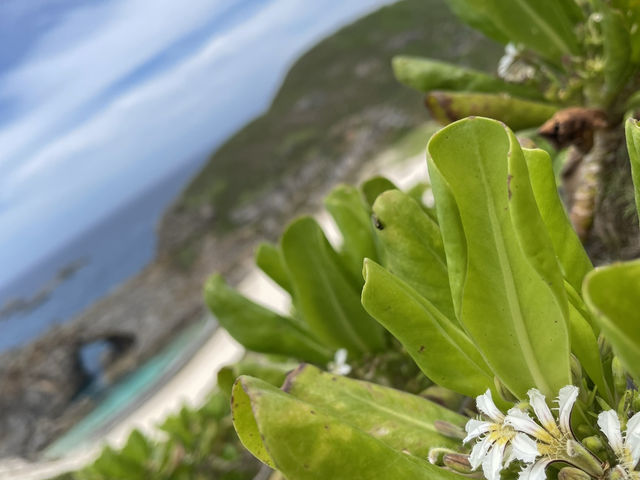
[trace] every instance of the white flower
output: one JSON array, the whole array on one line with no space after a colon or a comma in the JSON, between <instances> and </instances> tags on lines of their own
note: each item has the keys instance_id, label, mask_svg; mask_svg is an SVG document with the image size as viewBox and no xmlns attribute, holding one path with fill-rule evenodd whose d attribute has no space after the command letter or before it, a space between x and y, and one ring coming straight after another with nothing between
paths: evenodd
<instances>
[{"instance_id":1,"label":"white flower","mask_svg":"<svg viewBox=\"0 0 640 480\"><path fill-rule=\"evenodd\" d=\"M332 373L336 375L348 375L351 371L352 367L346 363L348 353L346 349L343 348L336 351L334 357L334 361L329 363L328 370Z\"/></svg>"},{"instance_id":2,"label":"white flower","mask_svg":"<svg viewBox=\"0 0 640 480\"><path fill-rule=\"evenodd\" d=\"M472 440L477 440L469 457L469 462L474 470L482 466L483 474L487 480L499 480L501 470L507 466L515 459L527 462L532 461L539 455L534 441L522 433L517 432L512 426L505 424L505 415L498 409L493 400L489 389L485 394L481 395L476 398L477 409L491 421L472 419L468 421L465 427L467 434L463 442L466 443Z\"/></svg>"},{"instance_id":3,"label":"white flower","mask_svg":"<svg viewBox=\"0 0 640 480\"><path fill-rule=\"evenodd\" d=\"M507 424L511 425L517 430L528 434L540 441L550 445L559 441L565 441L569 438L573 438L570 423L571 413L579 392L578 388L570 384L561 389L556 401L559 405L558 412L558 424L546 402L544 395L536 389L530 389L527 393L529 397L531 406L540 424L534 421L527 413L515 408L510 409L505 420Z\"/></svg>"},{"instance_id":4,"label":"white flower","mask_svg":"<svg viewBox=\"0 0 640 480\"><path fill-rule=\"evenodd\" d=\"M505 47L505 52L503 56L499 60L497 69L499 77L505 78L508 74L509 68L514 62L516 58L518 52L516 48L513 43L508 43Z\"/></svg>"},{"instance_id":5,"label":"white flower","mask_svg":"<svg viewBox=\"0 0 640 480\"><path fill-rule=\"evenodd\" d=\"M617 414L614 410L609 410L600 413L598 417L598 425L607 438L610 445L616 456L620 462L620 466L630 475L640 460L640 412L634 415L628 420L625 436L622 435L620 421Z\"/></svg>"},{"instance_id":6,"label":"white flower","mask_svg":"<svg viewBox=\"0 0 640 480\"><path fill-rule=\"evenodd\" d=\"M519 480L544 480L546 476L545 469L552 462L560 459L567 450L567 442L574 439L571 429L570 421L571 413L579 392L578 388L569 384L561 389L556 400L559 406L557 423L546 401L545 396L536 389L530 389L527 393L529 397L531 406L539 423L535 421L527 413L515 408L510 409L504 421L517 430L525 433L536 439L537 456L529 460L524 460L527 465L520 473Z\"/></svg>"},{"instance_id":7,"label":"white flower","mask_svg":"<svg viewBox=\"0 0 640 480\"><path fill-rule=\"evenodd\" d=\"M519 480L544 480L546 476L545 469L551 462L560 461L573 464L577 457L573 458L569 447L577 443L572 433L570 423L571 413L579 392L577 387L569 385L561 389L557 398L558 410L557 420L546 402L544 395L536 389L529 390L528 395L535 419L526 412L518 408L511 408L505 416L496 406L489 391L476 398L477 409L490 420L470 419L465 426L467 434L464 443L476 440L469 457L469 462L475 471L481 464L486 480L500 480L500 470L506 468L514 459L524 463L524 467L519 476ZM589 454L582 448L578 455ZM640 418L637 428L640 432Z\"/></svg>"},{"instance_id":8,"label":"white flower","mask_svg":"<svg viewBox=\"0 0 640 480\"><path fill-rule=\"evenodd\" d=\"M518 479L521 480L546 480L546 468L554 459L542 457L535 462L526 465L524 469L520 473Z\"/></svg>"},{"instance_id":9,"label":"white flower","mask_svg":"<svg viewBox=\"0 0 640 480\"><path fill-rule=\"evenodd\" d=\"M520 58L520 53L514 44L508 43L505 48L505 54L499 59L497 70L498 76L508 81L515 82L523 82L534 77L536 71L534 67L528 64Z\"/></svg>"}]
</instances>

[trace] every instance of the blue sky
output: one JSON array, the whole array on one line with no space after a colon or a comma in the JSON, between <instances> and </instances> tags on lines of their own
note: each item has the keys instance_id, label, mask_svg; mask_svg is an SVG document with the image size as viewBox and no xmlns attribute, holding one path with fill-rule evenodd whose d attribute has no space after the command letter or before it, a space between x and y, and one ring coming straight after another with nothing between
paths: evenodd
<instances>
[{"instance_id":1,"label":"blue sky","mask_svg":"<svg viewBox=\"0 0 640 480\"><path fill-rule=\"evenodd\" d=\"M136 194L196 155L202 155L267 107L289 65L305 50L330 32L391 0L1 0L0 5L0 267L0 286L30 267Z\"/></svg>"}]
</instances>

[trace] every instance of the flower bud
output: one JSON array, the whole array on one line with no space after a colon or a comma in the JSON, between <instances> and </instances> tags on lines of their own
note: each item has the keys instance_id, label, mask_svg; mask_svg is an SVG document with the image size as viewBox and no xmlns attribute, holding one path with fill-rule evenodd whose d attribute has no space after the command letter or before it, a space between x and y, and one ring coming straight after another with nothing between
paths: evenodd
<instances>
[{"instance_id":1,"label":"flower bud","mask_svg":"<svg viewBox=\"0 0 640 480\"><path fill-rule=\"evenodd\" d=\"M457 453L456 451L451 449L440 447L430 448L428 455L428 459L430 463L436 465L440 466L444 466L443 458L446 454Z\"/></svg>"},{"instance_id":2,"label":"flower bud","mask_svg":"<svg viewBox=\"0 0 640 480\"><path fill-rule=\"evenodd\" d=\"M570 356L570 366L572 378L572 383L575 385L582 385L582 374L583 374L581 365L578 359L572 353Z\"/></svg>"},{"instance_id":3,"label":"flower bud","mask_svg":"<svg viewBox=\"0 0 640 480\"><path fill-rule=\"evenodd\" d=\"M601 357L604 363L604 361L605 361L612 356L612 351L611 346L604 336L601 333L598 338L598 345Z\"/></svg>"},{"instance_id":4,"label":"flower bud","mask_svg":"<svg viewBox=\"0 0 640 480\"><path fill-rule=\"evenodd\" d=\"M584 471L595 477L601 477L603 473L602 465L600 461L580 443L571 439L567 441L566 448L566 452L571 461L569 462Z\"/></svg>"},{"instance_id":5,"label":"flower bud","mask_svg":"<svg viewBox=\"0 0 640 480\"><path fill-rule=\"evenodd\" d=\"M459 473L466 474L472 473L473 471L471 464L470 464L468 455L457 453L448 453L443 456L443 462L445 466L454 471Z\"/></svg>"},{"instance_id":6,"label":"flower bud","mask_svg":"<svg viewBox=\"0 0 640 480\"><path fill-rule=\"evenodd\" d=\"M631 404L632 408L634 412L640 412L640 392L636 390L637 391L633 391L632 403Z\"/></svg>"},{"instance_id":7,"label":"flower bud","mask_svg":"<svg viewBox=\"0 0 640 480\"><path fill-rule=\"evenodd\" d=\"M559 471L558 476L558 480L590 480L591 476L585 472L579 469L571 467L564 467Z\"/></svg>"},{"instance_id":8,"label":"flower bud","mask_svg":"<svg viewBox=\"0 0 640 480\"><path fill-rule=\"evenodd\" d=\"M606 477L610 480L627 480L629 477L627 473L623 467L619 465L609 470L608 477Z\"/></svg>"},{"instance_id":9,"label":"flower bud","mask_svg":"<svg viewBox=\"0 0 640 480\"><path fill-rule=\"evenodd\" d=\"M594 453L597 453L604 450L604 445L601 438L597 435L593 435L585 438L582 440L582 444L589 450Z\"/></svg>"},{"instance_id":10,"label":"flower bud","mask_svg":"<svg viewBox=\"0 0 640 480\"><path fill-rule=\"evenodd\" d=\"M464 400L465 397L457 393L443 387L436 385L432 385L425 390L422 394L422 396L451 410L457 411Z\"/></svg>"},{"instance_id":11,"label":"flower bud","mask_svg":"<svg viewBox=\"0 0 640 480\"><path fill-rule=\"evenodd\" d=\"M504 401L512 404L518 402L518 400L508 389L501 381L498 377L494 377L494 383L497 391L500 396Z\"/></svg>"},{"instance_id":12,"label":"flower bud","mask_svg":"<svg viewBox=\"0 0 640 480\"><path fill-rule=\"evenodd\" d=\"M462 440L466 437L466 433L464 428L445 421L439 420L434 421L434 426L439 433L444 436L450 438Z\"/></svg>"},{"instance_id":13,"label":"flower bud","mask_svg":"<svg viewBox=\"0 0 640 480\"><path fill-rule=\"evenodd\" d=\"M618 397L622 397L625 393L627 389L627 375L625 370L617 356L614 356L611 365L615 392Z\"/></svg>"}]
</instances>

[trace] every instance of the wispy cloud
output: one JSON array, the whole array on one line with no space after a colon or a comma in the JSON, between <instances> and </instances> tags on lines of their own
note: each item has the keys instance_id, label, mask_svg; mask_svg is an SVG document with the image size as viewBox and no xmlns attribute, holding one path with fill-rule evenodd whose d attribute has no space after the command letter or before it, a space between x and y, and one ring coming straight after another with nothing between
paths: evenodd
<instances>
[{"instance_id":1,"label":"wispy cloud","mask_svg":"<svg viewBox=\"0 0 640 480\"><path fill-rule=\"evenodd\" d=\"M0 133L0 258L8 277L21 267L15 254L17 250L44 253L46 249L58 247L95 217L178 166L181 162L221 141L267 105L289 63L306 48L339 25L387 1L371 0L301 2L296 0L213 2L209 0L178 2L171 0L104 1L99 7L77 9L68 19L44 35L18 66L0 76L0 104L9 98L17 107ZM165 67L131 78L132 73L177 43L179 54L165 60ZM198 41L179 43L196 29L204 29L204 37ZM87 214L87 199L101 198L92 216ZM242 15L230 15L241 10Z\"/></svg>"}]
</instances>

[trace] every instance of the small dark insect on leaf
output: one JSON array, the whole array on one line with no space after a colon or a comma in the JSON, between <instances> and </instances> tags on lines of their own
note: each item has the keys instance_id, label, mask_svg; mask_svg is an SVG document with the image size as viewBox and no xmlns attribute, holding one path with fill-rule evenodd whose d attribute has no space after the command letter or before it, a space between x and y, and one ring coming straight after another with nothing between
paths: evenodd
<instances>
[{"instance_id":1,"label":"small dark insect on leaf","mask_svg":"<svg viewBox=\"0 0 640 480\"><path fill-rule=\"evenodd\" d=\"M373 216L373 220L375 228L379 230L383 230L384 228L384 226L377 217Z\"/></svg>"}]
</instances>

